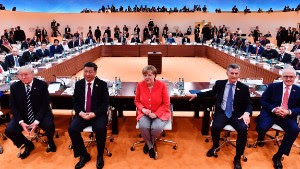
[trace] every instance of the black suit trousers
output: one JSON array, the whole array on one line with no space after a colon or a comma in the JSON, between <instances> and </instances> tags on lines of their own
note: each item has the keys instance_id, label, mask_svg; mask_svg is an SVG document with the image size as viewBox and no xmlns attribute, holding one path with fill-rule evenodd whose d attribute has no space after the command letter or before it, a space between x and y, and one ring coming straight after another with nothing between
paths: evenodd
<instances>
[{"instance_id":1,"label":"black suit trousers","mask_svg":"<svg viewBox=\"0 0 300 169\"><path fill-rule=\"evenodd\" d=\"M105 146L107 129L107 118L103 117L97 117L97 115L94 119L88 120L84 119L78 115L76 115L70 125L68 131L69 131L69 135L71 139L73 147L74 155L74 157L78 157L87 154L86 147L84 146L84 142L80 132L82 132L84 128L88 126L92 126L93 132L96 133L96 140L97 144L98 156L103 156Z\"/></svg>"},{"instance_id":2,"label":"black suit trousers","mask_svg":"<svg viewBox=\"0 0 300 169\"><path fill-rule=\"evenodd\" d=\"M22 134L23 129L19 123L13 118L12 118L7 127L5 131L5 135L10 139L12 140L15 145L19 148L22 144L26 144L30 141ZM48 113L50 114L45 115L45 117L40 122L38 126L43 130L45 131L48 141L53 141L53 137L55 132L55 126L53 120L54 119L52 114Z\"/></svg>"},{"instance_id":3,"label":"black suit trousers","mask_svg":"<svg viewBox=\"0 0 300 169\"><path fill-rule=\"evenodd\" d=\"M244 123L243 119L238 119L238 117L234 117L228 118L227 117L224 112L216 112L213 116L213 121L211 129L211 133L213 141L213 147L215 148L219 146L220 136L220 134L224 127L229 124L233 126L233 128L237 131L238 135L237 134L236 151L236 156L240 156L244 154L244 152L247 141L248 128L246 124Z\"/></svg>"}]
</instances>

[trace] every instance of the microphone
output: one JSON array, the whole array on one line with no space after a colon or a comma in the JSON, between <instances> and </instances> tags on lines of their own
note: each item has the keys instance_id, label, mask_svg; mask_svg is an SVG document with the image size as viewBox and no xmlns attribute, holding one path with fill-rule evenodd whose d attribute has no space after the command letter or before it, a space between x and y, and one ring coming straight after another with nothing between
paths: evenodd
<instances>
[{"instance_id":1,"label":"microphone","mask_svg":"<svg viewBox=\"0 0 300 169\"><path fill-rule=\"evenodd\" d=\"M53 74L54 77L62 81L63 82L62 85L62 89L66 89L67 87L64 80L62 78L58 77L57 76Z\"/></svg>"}]
</instances>

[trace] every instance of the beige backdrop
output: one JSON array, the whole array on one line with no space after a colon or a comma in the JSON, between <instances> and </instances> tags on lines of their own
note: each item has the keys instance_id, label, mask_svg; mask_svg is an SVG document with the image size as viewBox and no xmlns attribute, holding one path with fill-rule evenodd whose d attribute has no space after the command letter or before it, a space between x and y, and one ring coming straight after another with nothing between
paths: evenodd
<instances>
[{"instance_id":1,"label":"beige backdrop","mask_svg":"<svg viewBox=\"0 0 300 169\"><path fill-rule=\"evenodd\" d=\"M72 13L68 14L64 13L42 13L22 12L0 11L0 33L2 33L5 28L17 27L16 26L20 25L29 37L33 36L36 26L45 27L50 35L50 22L54 19L61 24L59 29L62 34L67 24L71 27L73 33L77 30L86 34L90 25L94 31L95 27L100 25L102 33L105 29L105 27L110 26L112 31L116 24L122 29L123 25L125 24L130 27L129 32L130 34L137 23L140 27L142 31L146 24L147 25L150 18L154 20L154 23L160 27L160 35L164 24L168 24L170 31L175 31L174 27L179 27L184 33L190 24L193 28L194 22L210 22L214 25L224 25L229 26L232 31L235 31L237 27L240 27L243 33L249 33L250 28L258 25L262 33L266 34L269 30L274 37L276 34L276 29L280 26L289 27L287 26L297 27L297 24L300 23L300 12L276 12L268 14L269 13L252 13L248 14L240 13L204 13L200 12L190 13L115 13Z\"/></svg>"}]
</instances>

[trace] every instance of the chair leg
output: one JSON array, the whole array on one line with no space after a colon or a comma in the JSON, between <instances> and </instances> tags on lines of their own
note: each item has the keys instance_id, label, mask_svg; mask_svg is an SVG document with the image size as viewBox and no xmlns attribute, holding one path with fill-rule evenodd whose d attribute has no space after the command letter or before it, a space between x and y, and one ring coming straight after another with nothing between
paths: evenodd
<instances>
[{"instance_id":1,"label":"chair leg","mask_svg":"<svg viewBox=\"0 0 300 169\"><path fill-rule=\"evenodd\" d=\"M109 157L113 156L112 155L112 154L106 146L105 149L106 153L107 151L106 155Z\"/></svg>"},{"instance_id":2,"label":"chair leg","mask_svg":"<svg viewBox=\"0 0 300 169\"><path fill-rule=\"evenodd\" d=\"M2 146L0 144L0 154L4 153L2 152L4 151Z\"/></svg>"},{"instance_id":3,"label":"chair leg","mask_svg":"<svg viewBox=\"0 0 300 169\"><path fill-rule=\"evenodd\" d=\"M133 144L133 146L129 149L132 151L134 151L135 150L135 146L141 144L145 143L145 141L143 140L138 142L137 142Z\"/></svg>"},{"instance_id":4,"label":"chair leg","mask_svg":"<svg viewBox=\"0 0 300 169\"><path fill-rule=\"evenodd\" d=\"M173 144L173 149L176 150L178 146L177 147L177 142L171 141L173 140L169 140L158 138L160 139L156 139L156 141L164 142Z\"/></svg>"}]
</instances>

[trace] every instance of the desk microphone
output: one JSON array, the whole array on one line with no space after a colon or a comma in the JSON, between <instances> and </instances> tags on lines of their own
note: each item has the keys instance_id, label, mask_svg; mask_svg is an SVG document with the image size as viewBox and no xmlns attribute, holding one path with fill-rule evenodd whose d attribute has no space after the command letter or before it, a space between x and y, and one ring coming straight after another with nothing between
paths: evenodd
<instances>
[{"instance_id":1,"label":"desk microphone","mask_svg":"<svg viewBox=\"0 0 300 169\"><path fill-rule=\"evenodd\" d=\"M64 80L62 78L58 77L55 75L53 75L54 77L62 81L63 82L62 85L62 89L66 89L67 87Z\"/></svg>"}]
</instances>

